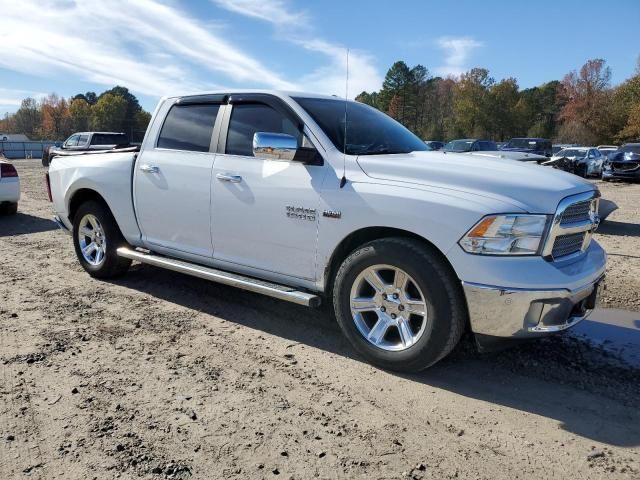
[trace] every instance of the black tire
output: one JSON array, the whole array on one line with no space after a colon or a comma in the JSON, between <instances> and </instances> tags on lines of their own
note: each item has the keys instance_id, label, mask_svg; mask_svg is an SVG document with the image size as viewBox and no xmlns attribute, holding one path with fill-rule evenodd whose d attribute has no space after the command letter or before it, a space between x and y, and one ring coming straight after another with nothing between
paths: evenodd
<instances>
[{"instance_id":1,"label":"black tire","mask_svg":"<svg viewBox=\"0 0 640 480\"><path fill-rule=\"evenodd\" d=\"M341 329L358 352L372 363L391 370L410 372L420 371L434 364L450 353L459 341L464 331L467 319L466 303L459 280L450 266L436 249L416 240L403 238L387 238L373 241L358 248L345 259L336 275L333 291L333 300L336 317ZM391 265L404 271L413 279L420 290L429 293L424 295L431 326L414 344L402 351L389 351L378 347L369 342L359 330L352 316L350 300L351 289L361 272L370 267L379 264Z\"/></svg>"},{"instance_id":2,"label":"black tire","mask_svg":"<svg viewBox=\"0 0 640 480\"><path fill-rule=\"evenodd\" d=\"M18 210L18 204L17 202L15 203L9 203L1 205L0 206L0 213L4 214L5 215L13 215L17 214Z\"/></svg>"},{"instance_id":3,"label":"black tire","mask_svg":"<svg viewBox=\"0 0 640 480\"><path fill-rule=\"evenodd\" d=\"M112 214L107 206L101 202L91 200L82 204L78 209L74 217L73 224L73 240L75 251L81 265L92 277L104 279L111 278L124 274L131 265L131 260L117 256L116 249L127 245ZM103 260L97 265L90 264L84 257L81 250L79 236L78 232L81 221L87 214L93 215L99 222L102 227L104 234L106 249Z\"/></svg>"}]
</instances>

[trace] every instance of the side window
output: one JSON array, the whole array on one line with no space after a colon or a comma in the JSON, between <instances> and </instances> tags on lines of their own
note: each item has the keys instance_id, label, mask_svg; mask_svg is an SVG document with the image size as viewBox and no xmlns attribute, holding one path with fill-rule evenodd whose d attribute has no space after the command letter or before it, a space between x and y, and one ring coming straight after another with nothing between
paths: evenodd
<instances>
[{"instance_id":1,"label":"side window","mask_svg":"<svg viewBox=\"0 0 640 480\"><path fill-rule=\"evenodd\" d=\"M65 142L64 146L67 147L77 146L80 135L73 135Z\"/></svg>"},{"instance_id":2,"label":"side window","mask_svg":"<svg viewBox=\"0 0 640 480\"><path fill-rule=\"evenodd\" d=\"M78 144L79 146L86 145L88 141L89 135L80 135L79 137Z\"/></svg>"},{"instance_id":3,"label":"side window","mask_svg":"<svg viewBox=\"0 0 640 480\"><path fill-rule=\"evenodd\" d=\"M298 139L300 145L300 132L293 122L281 113L269 106L264 104L235 104L232 110L226 143L226 149L225 153L233 155L253 156L253 139L254 133L259 132L282 133L292 135Z\"/></svg>"},{"instance_id":4,"label":"side window","mask_svg":"<svg viewBox=\"0 0 640 480\"><path fill-rule=\"evenodd\" d=\"M167 114L157 142L157 148L161 148L187 151L208 152L215 122L220 106L216 104L195 104L193 105L174 105Z\"/></svg>"}]
</instances>

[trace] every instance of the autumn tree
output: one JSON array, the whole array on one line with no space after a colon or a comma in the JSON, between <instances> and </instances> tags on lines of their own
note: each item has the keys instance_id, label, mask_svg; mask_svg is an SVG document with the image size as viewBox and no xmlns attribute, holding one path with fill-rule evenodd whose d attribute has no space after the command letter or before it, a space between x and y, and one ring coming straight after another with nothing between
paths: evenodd
<instances>
[{"instance_id":1,"label":"autumn tree","mask_svg":"<svg viewBox=\"0 0 640 480\"><path fill-rule=\"evenodd\" d=\"M91 107L87 101L83 98L76 96L71 103L69 109L73 131L87 131L90 129L91 113Z\"/></svg>"},{"instance_id":2,"label":"autumn tree","mask_svg":"<svg viewBox=\"0 0 640 480\"><path fill-rule=\"evenodd\" d=\"M609 108L609 87L611 72L604 59L592 59L585 63L578 72L573 71L566 75L559 86L558 94L565 103L559 115L562 124L559 135L565 139L580 131L580 140L585 143L594 144L607 141L612 134L606 113Z\"/></svg>"},{"instance_id":3,"label":"autumn tree","mask_svg":"<svg viewBox=\"0 0 640 480\"><path fill-rule=\"evenodd\" d=\"M91 120L90 124L92 130L117 131L121 131L127 112L127 102L123 97L107 93L100 96L96 104L91 107Z\"/></svg>"},{"instance_id":4,"label":"autumn tree","mask_svg":"<svg viewBox=\"0 0 640 480\"><path fill-rule=\"evenodd\" d=\"M42 101L42 123L41 128L43 137L49 139L60 140L69 136L72 129L69 107L67 100L54 94L51 94Z\"/></svg>"},{"instance_id":5,"label":"autumn tree","mask_svg":"<svg viewBox=\"0 0 640 480\"><path fill-rule=\"evenodd\" d=\"M13 116L12 123L11 121L15 133L22 133L26 135L30 138L34 138L39 135L39 131L42 117L40 107L34 98L28 97L23 100L20 107Z\"/></svg>"},{"instance_id":6,"label":"autumn tree","mask_svg":"<svg viewBox=\"0 0 640 480\"><path fill-rule=\"evenodd\" d=\"M149 123L151 119L151 115L148 111L141 110L135 114L135 128L133 134L130 138L130 141L135 142L141 142L144 136Z\"/></svg>"},{"instance_id":7,"label":"autumn tree","mask_svg":"<svg viewBox=\"0 0 640 480\"><path fill-rule=\"evenodd\" d=\"M489 74L488 69L478 68L474 68L469 71L461 75L453 90L454 113L456 128L461 134L468 135L475 137L484 137L488 135L490 128L490 123L488 111L489 101L489 89L494 86L495 81Z\"/></svg>"},{"instance_id":8,"label":"autumn tree","mask_svg":"<svg viewBox=\"0 0 640 480\"><path fill-rule=\"evenodd\" d=\"M120 125L114 126L113 130L126 133L131 137L133 137L134 130L136 129L136 116L142 109L137 98L126 88L121 86L117 86L104 92L98 97L98 102L104 95L113 95L121 98L125 100L125 114Z\"/></svg>"},{"instance_id":9,"label":"autumn tree","mask_svg":"<svg viewBox=\"0 0 640 480\"><path fill-rule=\"evenodd\" d=\"M490 87L487 99L487 126L490 133L490 137L500 141L504 141L518 134L518 120L516 110L516 106L519 100L519 91L517 81L513 78L504 79Z\"/></svg>"}]
</instances>

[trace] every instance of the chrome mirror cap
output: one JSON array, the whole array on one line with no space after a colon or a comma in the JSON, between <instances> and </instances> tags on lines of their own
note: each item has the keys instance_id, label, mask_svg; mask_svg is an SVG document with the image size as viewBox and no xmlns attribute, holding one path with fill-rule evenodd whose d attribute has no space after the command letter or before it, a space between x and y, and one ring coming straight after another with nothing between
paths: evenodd
<instances>
[{"instance_id":1,"label":"chrome mirror cap","mask_svg":"<svg viewBox=\"0 0 640 480\"><path fill-rule=\"evenodd\" d=\"M294 158L298 149L297 140L294 136L286 134L265 132L255 132L253 138L253 153L255 157L292 161Z\"/></svg>"}]
</instances>

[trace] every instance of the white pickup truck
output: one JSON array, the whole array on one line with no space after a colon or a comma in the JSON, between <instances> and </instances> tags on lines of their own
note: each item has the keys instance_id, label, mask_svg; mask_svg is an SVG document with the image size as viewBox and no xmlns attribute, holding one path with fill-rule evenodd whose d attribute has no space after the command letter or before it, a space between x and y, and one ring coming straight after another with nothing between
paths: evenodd
<instances>
[{"instance_id":1,"label":"white pickup truck","mask_svg":"<svg viewBox=\"0 0 640 480\"><path fill-rule=\"evenodd\" d=\"M498 339L535 337L566 329L585 317L594 307L607 256L591 235L598 225L598 190L589 182L564 172L510 160L426 150L423 142L395 121L367 105L324 96L267 91L240 91L163 98L155 111L139 152L121 151L56 156L49 169L49 187L58 224L71 234L79 261L89 274L100 279L125 273L132 259L309 306L332 304L339 325L354 347L370 361L389 369L415 371L428 367L452 351L466 328L473 331L481 348Z\"/></svg>"}]
</instances>

